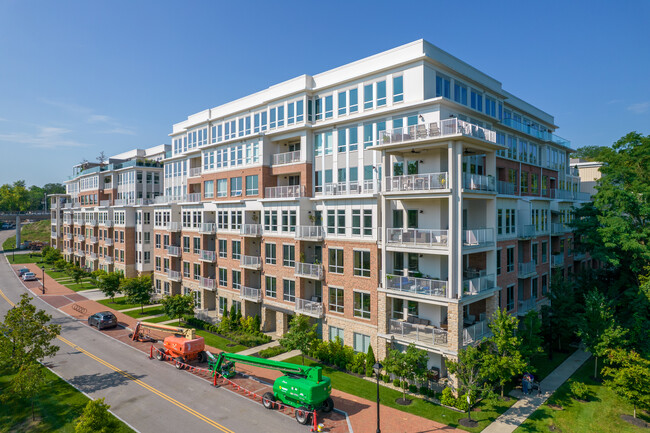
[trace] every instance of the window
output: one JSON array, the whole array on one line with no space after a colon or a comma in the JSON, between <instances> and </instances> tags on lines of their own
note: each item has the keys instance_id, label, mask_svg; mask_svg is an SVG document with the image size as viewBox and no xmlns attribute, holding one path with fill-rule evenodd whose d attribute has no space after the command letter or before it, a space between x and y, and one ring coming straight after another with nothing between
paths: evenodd
<instances>
[{"instance_id":1,"label":"window","mask_svg":"<svg viewBox=\"0 0 650 433\"><path fill-rule=\"evenodd\" d=\"M190 263L185 261L183 263L183 277L186 278L190 278Z\"/></svg>"},{"instance_id":2,"label":"window","mask_svg":"<svg viewBox=\"0 0 650 433\"><path fill-rule=\"evenodd\" d=\"M370 251L353 251L354 261L354 276L370 277Z\"/></svg>"},{"instance_id":3,"label":"window","mask_svg":"<svg viewBox=\"0 0 650 433\"><path fill-rule=\"evenodd\" d=\"M323 134L315 134L314 137L314 156L321 156L322 154Z\"/></svg>"},{"instance_id":4,"label":"window","mask_svg":"<svg viewBox=\"0 0 650 433\"><path fill-rule=\"evenodd\" d=\"M335 232L335 211L333 210L327 210L327 233L334 234Z\"/></svg>"},{"instance_id":5,"label":"window","mask_svg":"<svg viewBox=\"0 0 650 433\"><path fill-rule=\"evenodd\" d=\"M503 233L503 211L502 209L498 209L497 212L497 234L500 235Z\"/></svg>"},{"instance_id":6,"label":"window","mask_svg":"<svg viewBox=\"0 0 650 433\"><path fill-rule=\"evenodd\" d=\"M227 298L223 297L219 297L219 314L223 314L228 311L227 302Z\"/></svg>"},{"instance_id":7,"label":"window","mask_svg":"<svg viewBox=\"0 0 650 433\"><path fill-rule=\"evenodd\" d=\"M496 253L496 276L501 275L502 269L501 262L501 258L502 250L500 249L498 249Z\"/></svg>"},{"instance_id":8,"label":"window","mask_svg":"<svg viewBox=\"0 0 650 433\"><path fill-rule=\"evenodd\" d=\"M232 259L235 260L240 260L241 258L241 241L237 240L232 240Z\"/></svg>"},{"instance_id":9,"label":"window","mask_svg":"<svg viewBox=\"0 0 650 433\"><path fill-rule=\"evenodd\" d=\"M275 265L276 263L276 244L274 243L265 243L265 263Z\"/></svg>"},{"instance_id":10,"label":"window","mask_svg":"<svg viewBox=\"0 0 650 433\"><path fill-rule=\"evenodd\" d=\"M199 237L194 237L193 240L193 253L195 254L199 254L200 252L201 242L201 238Z\"/></svg>"},{"instance_id":11,"label":"window","mask_svg":"<svg viewBox=\"0 0 650 433\"><path fill-rule=\"evenodd\" d=\"M373 84L366 84L368 85L364 85L364 110L371 109L373 108Z\"/></svg>"},{"instance_id":12,"label":"window","mask_svg":"<svg viewBox=\"0 0 650 433\"><path fill-rule=\"evenodd\" d=\"M393 103L402 102L403 100L403 76L399 76L397 77L393 77Z\"/></svg>"},{"instance_id":13,"label":"window","mask_svg":"<svg viewBox=\"0 0 650 433\"><path fill-rule=\"evenodd\" d=\"M233 177L235 178L230 178L230 193L231 197L241 196L242 194L242 178L240 177Z\"/></svg>"},{"instance_id":14,"label":"window","mask_svg":"<svg viewBox=\"0 0 650 433\"><path fill-rule=\"evenodd\" d=\"M237 270L232 270L232 281L233 289L240 290L241 284L241 271Z\"/></svg>"},{"instance_id":15,"label":"window","mask_svg":"<svg viewBox=\"0 0 650 433\"><path fill-rule=\"evenodd\" d=\"M344 249L329 248L329 272L333 273L342 274L344 273Z\"/></svg>"},{"instance_id":16,"label":"window","mask_svg":"<svg viewBox=\"0 0 650 433\"><path fill-rule=\"evenodd\" d=\"M548 290L548 285L547 276L545 273L541 278L541 284L542 296L546 295Z\"/></svg>"},{"instance_id":17,"label":"window","mask_svg":"<svg viewBox=\"0 0 650 433\"><path fill-rule=\"evenodd\" d=\"M350 152L359 150L358 149L358 131L356 126L348 128L349 133L348 140L349 146L349 150Z\"/></svg>"},{"instance_id":18,"label":"window","mask_svg":"<svg viewBox=\"0 0 650 433\"><path fill-rule=\"evenodd\" d=\"M266 276L265 279L265 296L273 298L277 298L277 282L275 277Z\"/></svg>"},{"instance_id":19,"label":"window","mask_svg":"<svg viewBox=\"0 0 650 433\"><path fill-rule=\"evenodd\" d=\"M246 176L246 195L248 196L253 195L257 195L258 193L258 176L256 175L248 175L250 176Z\"/></svg>"},{"instance_id":20,"label":"window","mask_svg":"<svg viewBox=\"0 0 650 433\"><path fill-rule=\"evenodd\" d=\"M481 112L483 111L483 97L482 92L481 94L479 90L471 89L471 108Z\"/></svg>"},{"instance_id":21,"label":"window","mask_svg":"<svg viewBox=\"0 0 650 433\"><path fill-rule=\"evenodd\" d=\"M341 288L329 287L329 311L340 313L344 313L344 290Z\"/></svg>"},{"instance_id":22,"label":"window","mask_svg":"<svg viewBox=\"0 0 650 433\"><path fill-rule=\"evenodd\" d=\"M264 230L267 231L272 231L276 232L278 229L278 224L277 211L265 211L264 216Z\"/></svg>"},{"instance_id":23,"label":"window","mask_svg":"<svg viewBox=\"0 0 650 433\"><path fill-rule=\"evenodd\" d=\"M227 240L221 239L218 240L219 252L219 257L222 258L227 258Z\"/></svg>"},{"instance_id":24,"label":"window","mask_svg":"<svg viewBox=\"0 0 650 433\"><path fill-rule=\"evenodd\" d=\"M539 244L537 243L532 243L531 246L531 254L532 260L535 264L535 265L539 264L538 259L538 248Z\"/></svg>"},{"instance_id":25,"label":"window","mask_svg":"<svg viewBox=\"0 0 650 433\"><path fill-rule=\"evenodd\" d=\"M324 97L325 101L325 118L331 118L333 115L333 97L334 96L331 95Z\"/></svg>"},{"instance_id":26,"label":"window","mask_svg":"<svg viewBox=\"0 0 650 433\"><path fill-rule=\"evenodd\" d=\"M332 326L329 326L329 340L332 341L336 341L338 337L341 344L344 344L344 330L341 328L336 327Z\"/></svg>"},{"instance_id":27,"label":"window","mask_svg":"<svg viewBox=\"0 0 650 433\"><path fill-rule=\"evenodd\" d=\"M330 131L323 134L324 138L324 154L327 155L331 155L333 152L333 133Z\"/></svg>"},{"instance_id":28,"label":"window","mask_svg":"<svg viewBox=\"0 0 650 433\"><path fill-rule=\"evenodd\" d=\"M338 210L337 211L337 233L343 235L345 235L346 225L346 218L345 211L344 209L340 209Z\"/></svg>"},{"instance_id":29,"label":"window","mask_svg":"<svg viewBox=\"0 0 650 433\"><path fill-rule=\"evenodd\" d=\"M345 152L347 147L346 140L346 138L347 130L342 128L338 130L338 152Z\"/></svg>"},{"instance_id":30,"label":"window","mask_svg":"<svg viewBox=\"0 0 650 433\"><path fill-rule=\"evenodd\" d=\"M214 196L214 182L215 181L211 180L209 181L205 181L204 184L204 198L213 198Z\"/></svg>"},{"instance_id":31,"label":"window","mask_svg":"<svg viewBox=\"0 0 650 433\"><path fill-rule=\"evenodd\" d=\"M521 193L528 193L528 173L523 171L521 173Z\"/></svg>"},{"instance_id":32,"label":"window","mask_svg":"<svg viewBox=\"0 0 650 433\"><path fill-rule=\"evenodd\" d=\"M294 267L295 265L295 247L296 246L292 245L283 244L283 266L290 267Z\"/></svg>"},{"instance_id":33,"label":"window","mask_svg":"<svg viewBox=\"0 0 650 433\"><path fill-rule=\"evenodd\" d=\"M283 300L290 302L295 302L295 281L291 280L288 280L284 279L283 282Z\"/></svg>"},{"instance_id":34,"label":"window","mask_svg":"<svg viewBox=\"0 0 650 433\"><path fill-rule=\"evenodd\" d=\"M547 263L548 259L548 241L543 241L541 245L541 263Z\"/></svg>"},{"instance_id":35,"label":"window","mask_svg":"<svg viewBox=\"0 0 650 433\"><path fill-rule=\"evenodd\" d=\"M194 280L198 280L200 279L201 269L201 265L198 263L194 263L193 266L193 278Z\"/></svg>"},{"instance_id":36,"label":"window","mask_svg":"<svg viewBox=\"0 0 650 433\"><path fill-rule=\"evenodd\" d=\"M338 114L339 116L347 114L346 113L346 92L344 91L338 93Z\"/></svg>"},{"instance_id":37,"label":"window","mask_svg":"<svg viewBox=\"0 0 650 433\"><path fill-rule=\"evenodd\" d=\"M360 353L367 353L370 342L370 337L363 334L353 333L354 339L353 348L355 352Z\"/></svg>"},{"instance_id":38,"label":"window","mask_svg":"<svg viewBox=\"0 0 650 433\"><path fill-rule=\"evenodd\" d=\"M358 111L358 89L354 88L355 89L350 89L349 94L349 114L354 113Z\"/></svg>"},{"instance_id":39,"label":"window","mask_svg":"<svg viewBox=\"0 0 650 433\"><path fill-rule=\"evenodd\" d=\"M535 277L531 279L531 299L536 299L539 297L538 288L538 279L539 278Z\"/></svg>"},{"instance_id":40,"label":"window","mask_svg":"<svg viewBox=\"0 0 650 433\"><path fill-rule=\"evenodd\" d=\"M506 272L513 272L514 270L514 247L508 247L507 250L507 268Z\"/></svg>"},{"instance_id":41,"label":"window","mask_svg":"<svg viewBox=\"0 0 650 433\"><path fill-rule=\"evenodd\" d=\"M438 74L436 76L436 97L444 97L450 99L450 80L448 77Z\"/></svg>"},{"instance_id":42,"label":"window","mask_svg":"<svg viewBox=\"0 0 650 433\"><path fill-rule=\"evenodd\" d=\"M219 286L226 287L227 287L227 273L228 275L227 269L223 268L219 268Z\"/></svg>"},{"instance_id":43,"label":"window","mask_svg":"<svg viewBox=\"0 0 650 433\"><path fill-rule=\"evenodd\" d=\"M366 319L370 319L370 294L362 292L353 292L354 304L354 316Z\"/></svg>"},{"instance_id":44,"label":"window","mask_svg":"<svg viewBox=\"0 0 650 433\"><path fill-rule=\"evenodd\" d=\"M218 179L217 182L217 197L226 197L227 195L227 179Z\"/></svg>"},{"instance_id":45,"label":"window","mask_svg":"<svg viewBox=\"0 0 650 433\"><path fill-rule=\"evenodd\" d=\"M355 235L360 235L361 233L361 217L360 215L361 211L357 209L353 209L352 212L352 234Z\"/></svg>"},{"instance_id":46,"label":"window","mask_svg":"<svg viewBox=\"0 0 650 433\"><path fill-rule=\"evenodd\" d=\"M506 311L510 311L514 309L514 295L515 285L511 285L507 287L507 300Z\"/></svg>"},{"instance_id":47,"label":"window","mask_svg":"<svg viewBox=\"0 0 650 433\"><path fill-rule=\"evenodd\" d=\"M539 190L538 179L538 175L533 173L532 175L531 173L530 192L533 194L538 194Z\"/></svg>"},{"instance_id":48,"label":"window","mask_svg":"<svg viewBox=\"0 0 650 433\"><path fill-rule=\"evenodd\" d=\"M384 80L385 81L380 81L376 83L377 103L377 107L385 106L386 104L386 81Z\"/></svg>"}]
</instances>

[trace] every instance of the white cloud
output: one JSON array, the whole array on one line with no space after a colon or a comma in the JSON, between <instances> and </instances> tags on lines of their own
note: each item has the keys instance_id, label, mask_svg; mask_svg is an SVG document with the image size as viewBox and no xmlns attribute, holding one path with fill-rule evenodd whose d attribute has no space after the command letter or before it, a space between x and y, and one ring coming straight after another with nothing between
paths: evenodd
<instances>
[{"instance_id":1,"label":"white cloud","mask_svg":"<svg viewBox=\"0 0 650 433\"><path fill-rule=\"evenodd\" d=\"M98 114L91 108L71 103L48 99L42 99L43 102L49 105L62 109L78 116L82 122L93 124L104 124L108 129L97 131L98 133L105 134L112 134L135 135L135 131L131 128L121 124L119 121L105 114Z\"/></svg>"},{"instance_id":2,"label":"white cloud","mask_svg":"<svg viewBox=\"0 0 650 433\"><path fill-rule=\"evenodd\" d=\"M650 108L650 101L647 101L643 102L632 104L627 107L627 110L637 114L642 114L647 112Z\"/></svg>"},{"instance_id":3,"label":"white cloud","mask_svg":"<svg viewBox=\"0 0 650 433\"><path fill-rule=\"evenodd\" d=\"M26 133L16 133L0 134L0 141L7 142L13 144L22 144L37 148L44 148L77 147L85 146L85 144L67 138L64 136L73 132L67 128L49 127L39 127L37 132L32 134Z\"/></svg>"}]
</instances>

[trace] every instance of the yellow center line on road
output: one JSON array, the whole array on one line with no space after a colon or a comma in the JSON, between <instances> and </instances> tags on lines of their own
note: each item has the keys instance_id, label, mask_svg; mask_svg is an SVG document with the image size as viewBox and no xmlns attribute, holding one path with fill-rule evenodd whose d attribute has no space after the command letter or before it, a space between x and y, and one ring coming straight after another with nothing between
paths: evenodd
<instances>
[{"instance_id":1,"label":"yellow center line on road","mask_svg":"<svg viewBox=\"0 0 650 433\"><path fill-rule=\"evenodd\" d=\"M181 409L198 418L208 424L225 433L234 433L233 431L200 413L142 381L91 353L63 337L58 336L57 339L76 350L101 364L118 373L154 394L173 404ZM0 296L12 307L16 306L0 289Z\"/></svg>"}]
</instances>

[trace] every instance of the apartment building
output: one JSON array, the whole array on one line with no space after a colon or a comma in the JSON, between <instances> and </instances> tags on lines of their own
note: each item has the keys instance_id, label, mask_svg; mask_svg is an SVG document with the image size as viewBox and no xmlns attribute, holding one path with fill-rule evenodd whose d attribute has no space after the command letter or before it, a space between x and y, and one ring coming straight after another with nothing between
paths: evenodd
<instances>
[{"instance_id":1,"label":"apartment building","mask_svg":"<svg viewBox=\"0 0 650 433\"><path fill-rule=\"evenodd\" d=\"M65 183L67 193L51 196L52 229L51 244L62 250L65 259L90 270L122 271L128 277L153 272L152 219L154 199L163 194L162 161L170 148L168 144L145 149L136 149L110 157L107 161L95 163L84 162L73 167L73 174Z\"/></svg>"},{"instance_id":2,"label":"apartment building","mask_svg":"<svg viewBox=\"0 0 650 433\"><path fill-rule=\"evenodd\" d=\"M571 217L571 208L589 197L580 192L580 177L568 164L569 142L557 136L553 117L502 89L501 83L422 39L314 76L303 75L243 98L191 115L171 128L171 151L164 160L163 193L151 204L154 286L159 295L194 294L199 317L215 321L233 306L245 315L259 314L265 330L283 334L295 313L310 316L324 339L341 338L345 344L365 353L370 344L381 359L388 347L403 348L412 343L429 353L429 366L446 375L444 360L488 333L487 318L499 307L520 315L545 302L554 268L568 273L577 262L588 260L571 252L572 236L565 224Z\"/></svg>"}]
</instances>

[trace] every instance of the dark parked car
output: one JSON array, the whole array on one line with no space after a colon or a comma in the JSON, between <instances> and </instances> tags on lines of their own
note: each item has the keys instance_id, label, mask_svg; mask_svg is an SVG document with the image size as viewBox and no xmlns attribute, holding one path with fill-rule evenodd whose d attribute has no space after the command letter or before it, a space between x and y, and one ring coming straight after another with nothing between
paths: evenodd
<instances>
[{"instance_id":1,"label":"dark parked car","mask_svg":"<svg viewBox=\"0 0 650 433\"><path fill-rule=\"evenodd\" d=\"M22 268L18 270L18 276L21 277L26 273L30 272L31 271L27 268Z\"/></svg>"},{"instance_id":2,"label":"dark parked car","mask_svg":"<svg viewBox=\"0 0 650 433\"><path fill-rule=\"evenodd\" d=\"M104 312L100 312L92 315L88 318L88 322L89 326L96 326L100 330L102 329L116 327L118 323L115 315L112 312L106 311Z\"/></svg>"}]
</instances>

